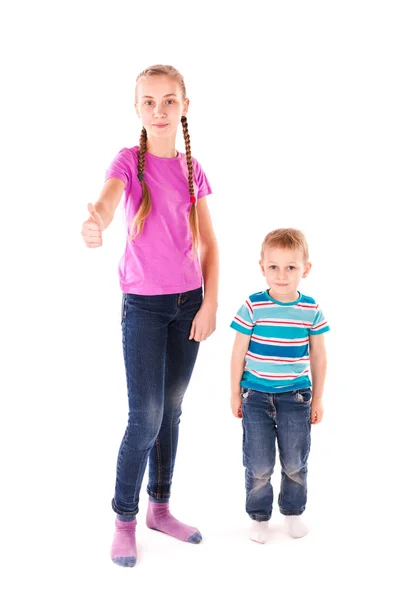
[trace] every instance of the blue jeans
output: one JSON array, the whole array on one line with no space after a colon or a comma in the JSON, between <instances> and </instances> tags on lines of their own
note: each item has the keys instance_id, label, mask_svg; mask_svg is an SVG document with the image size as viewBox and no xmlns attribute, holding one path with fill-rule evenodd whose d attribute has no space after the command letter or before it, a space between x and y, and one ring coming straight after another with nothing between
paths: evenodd
<instances>
[{"instance_id":1,"label":"blue jeans","mask_svg":"<svg viewBox=\"0 0 400 600\"><path fill-rule=\"evenodd\" d=\"M311 429L310 418L311 388L281 393L268 393L242 388L243 462L245 469L246 501L246 511L254 521L268 521L271 517L273 501L273 489L271 483L271 477L274 470L277 440L281 465L281 486L278 502L281 513L285 515L301 515L305 509L307 497L307 464L310 448L310 437Z\"/></svg>"},{"instance_id":2,"label":"blue jeans","mask_svg":"<svg viewBox=\"0 0 400 600\"><path fill-rule=\"evenodd\" d=\"M128 423L120 446L117 464L116 483L112 507L124 520L130 520L137 514L140 490L147 463L149 458L149 472L148 493L155 501L166 502L169 498L178 441L178 433L183 397L188 386L199 349L199 343L188 339L193 320L202 303L203 296L202 287L185 293L149 296L132 294L123 294L122 317L122 333L129 405Z\"/></svg>"}]
</instances>

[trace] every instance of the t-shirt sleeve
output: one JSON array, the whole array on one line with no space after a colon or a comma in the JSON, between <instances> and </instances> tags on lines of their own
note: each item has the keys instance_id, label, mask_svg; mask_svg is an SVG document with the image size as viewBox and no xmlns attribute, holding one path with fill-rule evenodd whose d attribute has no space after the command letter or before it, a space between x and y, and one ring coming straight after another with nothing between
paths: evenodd
<instances>
[{"instance_id":1,"label":"t-shirt sleeve","mask_svg":"<svg viewBox=\"0 0 400 600\"><path fill-rule=\"evenodd\" d=\"M122 180L125 185L125 190L131 184L132 176L132 170L133 166L132 161L132 154L127 148L123 148L116 156L111 163L109 167L106 172L105 179L113 178L117 178Z\"/></svg>"},{"instance_id":2,"label":"t-shirt sleeve","mask_svg":"<svg viewBox=\"0 0 400 600\"><path fill-rule=\"evenodd\" d=\"M197 160L192 159L193 163L194 173L194 179L196 184L198 188L198 192L197 199L199 199L211 194L212 190L209 182L206 175Z\"/></svg>"},{"instance_id":3,"label":"t-shirt sleeve","mask_svg":"<svg viewBox=\"0 0 400 600\"><path fill-rule=\"evenodd\" d=\"M312 325L310 329L310 335L316 335L324 333L330 330L328 323L318 305L317 304L316 314Z\"/></svg>"},{"instance_id":4,"label":"t-shirt sleeve","mask_svg":"<svg viewBox=\"0 0 400 600\"><path fill-rule=\"evenodd\" d=\"M246 335L251 336L255 325L254 318L253 308L252 307L251 302L248 298L245 303L239 309L230 325L230 327Z\"/></svg>"}]
</instances>

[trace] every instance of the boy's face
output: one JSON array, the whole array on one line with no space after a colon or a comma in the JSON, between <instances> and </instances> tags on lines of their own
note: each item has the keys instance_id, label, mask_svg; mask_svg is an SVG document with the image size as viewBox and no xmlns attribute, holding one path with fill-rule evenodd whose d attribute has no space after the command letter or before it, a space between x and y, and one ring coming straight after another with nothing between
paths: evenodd
<instances>
[{"instance_id":1,"label":"boy's face","mask_svg":"<svg viewBox=\"0 0 400 600\"><path fill-rule=\"evenodd\" d=\"M285 248L273 247L265 247L263 258L260 262L262 272L266 279L272 297L283 302L290 302L295 301L298 297L297 289L301 279L307 276L311 268L311 263L305 261L303 251L299 249L294 250Z\"/></svg>"}]
</instances>

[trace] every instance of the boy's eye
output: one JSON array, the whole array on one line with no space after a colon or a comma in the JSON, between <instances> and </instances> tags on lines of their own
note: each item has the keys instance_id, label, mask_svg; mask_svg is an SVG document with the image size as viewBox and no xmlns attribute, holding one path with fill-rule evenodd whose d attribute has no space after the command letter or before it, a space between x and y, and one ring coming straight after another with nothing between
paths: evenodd
<instances>
[{"instance_id":1,"label":"boy's eye","mask_svg":"<svg viewBox=\"0 0 400 600\"><path fill-rule=\"evenodd\" d=\"M296 267L294 266L290 266L287 268L291 271L295 270Z\"/></svg>"},{"instance_id":2,"label":"boy's eye","mask_svg":"<svg viewBox=\"0 0 400 600\"><path fill-rule=\"evenodd\" d=\"M169 104L173 104L174 102L174 100L170 99L166 101L168 105Z\"/></svg>"},{"instance_id":3,"label":"boy's eye","mask_svg":"<svg viewBox=\"0 0 400 600\"><path fill-rule=\"evenodd\" d=\"M269 268L273 270L277 269L276 268L276 265L271 265Z\"/></svg>"},{"instance_id":4,"label":"boy's eye","mask_svg":"<svg viewBox=\"0 0 400 600\"><path fill-rule=\"evenodd\" d=\"M145 103L143 104L148 105L152 104L152 101L148 100L150 101L145 101Z\"/></svg>"}]
</instances>

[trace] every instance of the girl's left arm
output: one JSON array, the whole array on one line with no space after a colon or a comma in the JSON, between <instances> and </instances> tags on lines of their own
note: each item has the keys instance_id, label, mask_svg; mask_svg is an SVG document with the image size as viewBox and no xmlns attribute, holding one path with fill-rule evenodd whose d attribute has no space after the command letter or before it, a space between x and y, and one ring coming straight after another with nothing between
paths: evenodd
<instances>
[{"instance_id":1,"label":"girl's left arm","mask_svg":"<svg viewBox=\"0 0 400 600\"><path fill-rule=\"evenodd\" d=\"M212 334L216 327L216 315L218 303L219 256L217 243L206 199L205 197L198 200L197 207L199 230L200 261L204 283L204 299L202 305L193 322L189 339L194 339L197 341L203 341Z\"/></svg>"}]
</instances>

